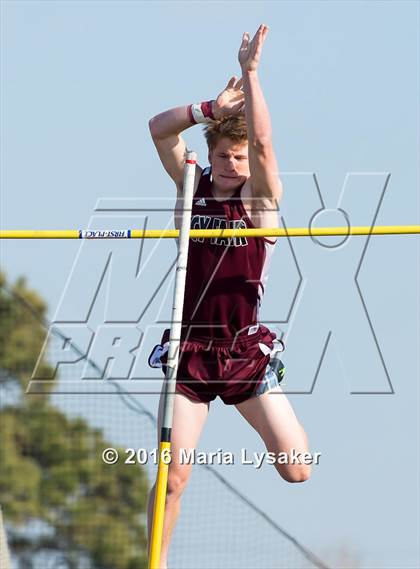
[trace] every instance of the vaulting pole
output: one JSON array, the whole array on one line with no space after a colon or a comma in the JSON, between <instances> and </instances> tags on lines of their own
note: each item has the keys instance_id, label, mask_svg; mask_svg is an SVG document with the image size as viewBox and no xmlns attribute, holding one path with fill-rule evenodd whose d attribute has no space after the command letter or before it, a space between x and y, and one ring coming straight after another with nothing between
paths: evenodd
<instances>
[{"instance_id":1,"label":"vaulting pole","mask_svg":"<svg viewBox=\"0 0 420 569\"><path fill-rule=\"evenodd\" d=\"M181 227L179 237L179 243L172 315L164 394L163 418L160 437L158 471L155 489L155 497L149 556L149 569L159 569L167 485L171 446L171 435L177 371L178 367L180 341L188 254L189 242L189 237L196 165L196 154L188 151L184 170L183 193L183 209Z\"/></svg>"},{"instance_id":2,"label":"vaulting pole","mask_svg":"<svg viewBox=\"0 0 420 569\"><path fill-rule=\"evenodd\" d=\"M301 237L363 235L383 235L420 234L420 225L389 225L387 226L355 226L308 228L258 228L236 229L213 229L209 230L193 229L189 231L189 237L211 238L232 237ZM163 230L149 230L129 229L113 230L105 229L103 230L0 230L0 239L126 239L141 239L179 238L179 231L175 229Z\"/></svg>"}]
</instances>

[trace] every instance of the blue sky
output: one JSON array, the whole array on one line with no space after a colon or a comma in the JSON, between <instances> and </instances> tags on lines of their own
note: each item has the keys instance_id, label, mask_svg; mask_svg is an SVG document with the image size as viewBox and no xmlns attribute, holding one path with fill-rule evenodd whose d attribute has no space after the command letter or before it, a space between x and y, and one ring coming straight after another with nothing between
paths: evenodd
<instances>
[{"instance_id":1,"label":"blue sky","mask_svg":"<svg viewBox=\"0 0 420 569\"><path fill-rule=\"evenodd\" d=\"M157 159L147 128L148 118L166 108L215 97L232 74L239 74L237 51L243 31L254 31L262 21L271 26L260 65L260 79L271 111L274 141L285 188L281 214L288 226L305 226L321 205L312 176L315 172L325 206L317 225L342 225L337 209L339 195L353 225L370 224L382 196L376 224L419 224L418 167L419 115L418 2L96 2L2 2L1 83L1 227L8 229L74 229L106 225L110 216L93 211L98 203L136 204L139 199L171 208L175 191ZM261 316L287 335L287 389L301 391L313 380L316 361L329 331L333 331L312 395L289 396L308 433L313 449L324 455L309 484L288 487L269 467L256 471L239 466L223 468L224 474L252 498L258 484L258 502L265 511L320 554L343 542L359 553L367 569L418 567L418 454L419 304L418 237L351 238L343 247L326 249L306 240L277 244ZM2 266L11 280L22 274L47 299L50 315L76 313L88 298L89 280L104 244L93 242L88 249L77 241L2 242ZM238 451L244 444L259 451L262 444L234 409L215 403L201 443L202 449ZM123 242L114 246L119 255L105 301L128 313L137 302L133 283L126 289L130 264L138 253L139 243ZM140 280L145 296L152 290L175 256L175 245L146 243L148 265ZM144 328L153 326L157 313L170 316L170 295L162 296L141 322ZM206 148L198 126L185 134L189 146L198 152L200 164L206 164ZM169 213L149 214L148 227L158 228L171 222ZM113 223L144 223L142 214L113 214ZM351 395L352 391L387 391L391 382L396 393ZM156 397L146 396L143 402L154 410ZM297 300L290 313L291 300L300 281ZM359 293L354 278L363 253L358 279Z\"/></svg>"}]
</instances>

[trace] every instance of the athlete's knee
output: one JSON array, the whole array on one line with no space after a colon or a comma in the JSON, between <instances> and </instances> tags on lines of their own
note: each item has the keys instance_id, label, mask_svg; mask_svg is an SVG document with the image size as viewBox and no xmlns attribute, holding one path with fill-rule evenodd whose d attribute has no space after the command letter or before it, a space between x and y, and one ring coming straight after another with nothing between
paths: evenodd
<instances>
[{"instance_id":1,"label":"athlete's knee","mask_svg":"<svg viewBox=\"0 0 420 569\"><path fill-rule=\"evenodd\" d=\"M189 471L185 469L170 469L168 474L167 491L167 499L177 499L183 492L188 482L189 478Z\"/></svg>"},{"instance_id":2,"label":"athlete's knee","mask_svg":"<svg viewBox=\"0 0 420 569\"><path fill-rule=\"evenodd\" d=\"M302 465L294 465L284 469L278 471L284 480L290 483L301 483L306 481L310 478L311 472L311 465L300 464Z\"/></svg>"}]
</instances>

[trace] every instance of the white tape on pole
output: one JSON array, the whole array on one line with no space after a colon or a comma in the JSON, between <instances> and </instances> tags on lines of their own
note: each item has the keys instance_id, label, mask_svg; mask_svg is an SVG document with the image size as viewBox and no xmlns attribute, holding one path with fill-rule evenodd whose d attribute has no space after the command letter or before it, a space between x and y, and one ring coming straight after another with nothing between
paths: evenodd
<instances>
[{"instance_id":1,"label":"white tape on pole","mask_svg":"<svg viewBox=\"0 0 420 569\"><path fill-rule=\"evenodd\" d=\"M167 368L165 380L166 386L163 420L162 427L168 429L172 428L174 396L178 366L180 341L182 326L183 303L184 299L188 255L190 226L196 168L196 154L188 151L184 170L183 193L183 209L179 240L178 254L175 283L174 296L167 363Z\"/></svg>"}]
</instances>

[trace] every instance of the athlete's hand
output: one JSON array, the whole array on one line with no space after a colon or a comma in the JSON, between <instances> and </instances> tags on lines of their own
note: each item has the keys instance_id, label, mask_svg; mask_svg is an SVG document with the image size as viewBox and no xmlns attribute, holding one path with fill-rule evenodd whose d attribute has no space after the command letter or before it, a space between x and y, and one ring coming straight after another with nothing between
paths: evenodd
<instances>
[{"instance_id":1,"label":"athlete's hand","mask_svg":"<svg viewBox=\"0 0 420 569\"><path fill-rule=\"evenodd\" d=\"M243 114L244 110L244 93L242 90L242 77L238 80L234 75L229 81L226 86L213 103L212 109L215 119L219 120L225 117L234 115Z\"/></svg>"},{"instance_id":2,"label":"athlete's hand","mask_svg":"<svg viewBox=\"0 0 420 569\"><path fill-rule=\"evenodd\" d=\"M252 40L250 41L248 32L244 32L238 55L238 59L243 72L255 71L257 69L259 62L263 44L268 33L268 26L261 24Z\"/></svg>"}]
</instances>

